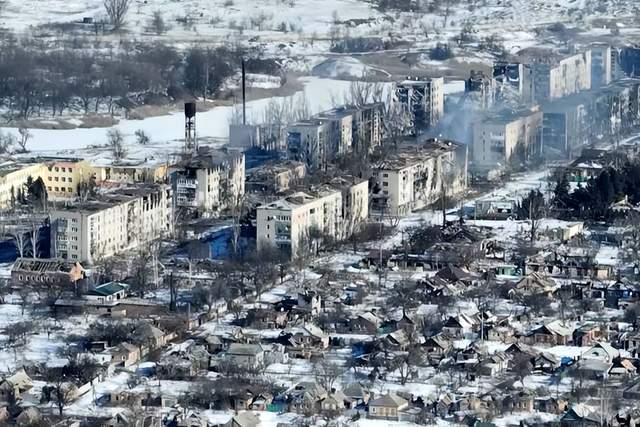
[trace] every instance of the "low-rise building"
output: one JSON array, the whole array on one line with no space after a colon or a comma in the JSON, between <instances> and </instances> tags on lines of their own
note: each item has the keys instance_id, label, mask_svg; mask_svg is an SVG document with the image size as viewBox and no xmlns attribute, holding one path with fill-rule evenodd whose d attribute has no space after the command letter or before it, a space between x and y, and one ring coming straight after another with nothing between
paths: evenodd
<instances>
[{"instance_id":1,"label":"low-rise building","mask_svg":"<svg viewBox=\"0 0 640 427\"><path fill-rule=\"evenodd\" d=\"M62 259L43 259L19 258L12 267L11 272L11 278L13 283L18 284L48 284L71 288L81 280L86 277L84 268L78 261L74 261Z\"/></svg>"},{"instance_id":2,"label":"low-rise building","mask_svg":"<svg viewBox=\"0 0 640 427\"><path fill-rule=\"evenodd\" d=\"M102 196L101 200L84 202L51 210L51 249L56 257L73 261L86 261L90 263L97 257L111 256L172 233L174 223L171 188L167 185L153 184L145 184L137 186L122 188Z\"/></svg>"},{"instance_id":3,"label":"low-rise building","mask_svg":"<svg viewBox=\"0 0 640 427\"><path fill-rule=\"evenodd\" d=\"M85 299L102 303L108 303L122 299L126 296L127 285L115 282L110 282L98 286L88 291L85 295Z\"/></svg>"},{"instance_id":4,"label":"low-rise building","mask_svg":"<svg viewBox=\"0 0 640 427\"><path fill-rule=\"evenodd\" d=\"M376 187L372 194L371 211L385 215L403 215L432 204L442 197L454 197L466 189L467 181L467 146L448 140L431 139L422 146L414 146L401 150L397 153L389 155L385 160L373 165L373 177L376 181Z\"/></svg>"}]
</instances>

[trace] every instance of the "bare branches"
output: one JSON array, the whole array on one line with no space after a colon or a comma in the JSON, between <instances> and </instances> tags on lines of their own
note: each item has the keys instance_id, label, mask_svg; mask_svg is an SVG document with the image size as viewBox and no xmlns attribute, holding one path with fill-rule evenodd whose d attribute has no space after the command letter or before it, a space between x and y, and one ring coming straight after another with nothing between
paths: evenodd
<instances>
[{"instance_id":1,"label":"bare branches","mask_svg":"<svg viewBox=\"0 0 640 427\"><path fill-rule=\"evenodd\" d=\"M113 26L114 30L119 30L123 25L125 21L126 15L129 9L132 0L104 0L104 7L107 14L110 22Z\"/></svg>"},{"instance_id":2,"label":"bare branches","mask_svg":"<svg viewBox=\"0 0 640 427\"><path fill-rule=\"evenodd\" d=\"M110 129L107 133L108 146L112 151L113 156L115 161L118 162L122 160L127 155L127 151L124 145L124 137L121 131L117 129Z\"/></svg>"}]
</instances>

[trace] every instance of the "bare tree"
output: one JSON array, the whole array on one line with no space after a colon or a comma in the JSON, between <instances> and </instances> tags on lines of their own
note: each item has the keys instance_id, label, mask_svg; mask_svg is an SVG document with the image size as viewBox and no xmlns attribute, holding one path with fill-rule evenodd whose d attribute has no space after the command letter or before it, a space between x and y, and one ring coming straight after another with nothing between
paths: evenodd
<instances>
[{"instance_id":1,"label":"bare tree","mask_svg":"<svg viewBox=\"0 0 640 427\"><path fill-rule=\"evenodd\" d=\"M316 382L330 392L332 390L335 383L345 372L345 368L337 363L327 360L323 358L314 362L312 366L312 371L314 374Z\"/></svg>"},{"instance_id":2,"label":"bare tree","mask_svg":"<svg viewBox=\"0 0 640 427\"><path fill-rule=\"evenodd\" d=\"M126 15L129 9L131 4L131 0L104 0L104 7L110 22L115 30L120 29L123 25L125 21Z\"/></svg>"},{"instance_id":3,"label":"bare tree","mask_svg":"<svg viewBox=\"0 0 640 427\"><path fill-rule=\"evenodd\" d=\"M23 126L18 129L18 132L20 136L20 138L16 140L17 145L20 147L20 152L24 153L28 152L27 147L26 149L28 141L32 138L32 135L28 128L27 128Z\"/></svg>"},{"instance_id":4,"label":"bare tree","mask_svg":"<svg viewBox=\"0 0 640 427\"><path fill-rule=\"evenodd\" d=\"M127 151L124 145L124 137L122 133L119 129L110 129L107 134L108 145L112 152L115 161L118 162L122 160L127 155Z\"/></svg>"},{"instance_id":5,"label":"bare tree","mask_svg":"<svg viewBox=\"0 0 640 427\"><path fill-rule=\"evenodd\" d=\"M48 385L43 388L43 394L48 395L50 400L52 400L57 407L60 418L63 414L64 408L75 399L77 389L76 386L69 382L67 377L64 373L62 369L56 368L50 368L47 372L45 376ZM46 387L47 392L44 391Z\"/></svg>"},{"instance_id":6,"label":"bare tree","mask_svg":"<svg viewBox=\"0 0 640 427\"><path fill-rule=\"evenodd\" d=\"M390 366L390 370L397 371L402 385L405 385L410 377L416 374L416 367L422 363L423 357L419 346L411 349L410 351L397 356L391 360Z\"/></svg>"},{"instance_id":7,"label":"bare tree","mask_svg":"<svg viewBox=\"0 0 640 427\"><path fill-rule=\"evenodd\" d=\"M18 252L19 257L22 258L25 256L28 242L29 238L28 236L20 226L18 229L14 231L9 233L13 240L15 245Z\"/></svg>"}]
</instances>

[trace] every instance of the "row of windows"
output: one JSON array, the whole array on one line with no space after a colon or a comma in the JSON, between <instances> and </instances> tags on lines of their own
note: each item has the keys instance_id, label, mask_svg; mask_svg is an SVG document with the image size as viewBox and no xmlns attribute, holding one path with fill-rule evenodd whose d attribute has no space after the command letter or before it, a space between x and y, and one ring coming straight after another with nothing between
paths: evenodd
<instances>
[{"instance_id":1,"label":"row of windows","mask_svg":"<svg viewBox=\"0 0 640 427\"><path fill-rule=\"evenodd\" d=\"M67 182L67 178L66 177L62 177L61 180L63 182ZM59 181L59 177L53 177L53 179L57 182ZM70 176L68 179L68 182L72 182L72 178ZM52 177L50 175L48 178L49 181L52 181Z\"/></svg>"},{"instance_id":2,"label":"row of windows","mask_svg":"<svg viewBox=\"0 0 640 427\"><path fill-rule=\"evenodd\" d=\"M72 173L73 172L73 168L69 167L70 168L62 167L60 168L56 166L57 167L48 167L48 169L51 173L52 169L56 172L62 171L63 172L67 172L67 170L68 168L68 172Z\"/></svg>"},{"instance_id":3,"label":"row of windows","mask_svg":"<svg viewBox=\"0 0 640 427\"><path fill-rule=\"evenodd\" d=\"M70 187L54 187L48 186L47 189L48 191L52 191L52 187L54 192L67 192L72 193L73 191L74 190Z\"/></svg>"}]
</instances>

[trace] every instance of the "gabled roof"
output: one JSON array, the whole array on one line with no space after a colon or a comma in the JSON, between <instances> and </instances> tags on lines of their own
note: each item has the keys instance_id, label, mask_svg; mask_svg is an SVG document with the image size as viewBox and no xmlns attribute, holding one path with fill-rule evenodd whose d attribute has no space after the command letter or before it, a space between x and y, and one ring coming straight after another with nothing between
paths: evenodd
<instances>
[{"instance_id":1,"label":"gabled roof","mask_svg":"<svg viewBox=\"0 0 640 427\"><path fill-rule=\"evenodd\" d=\"M386 407L399 408L408 404L408 401L401 397L393 393L388 393L370 401L369 402L369 406L381 406Z\"/></svg>"},{"instance_id":2,"label":"gabled roof","mask_svg":"<svg viewBox=\"0 0 640 427\"><path fill-rule=\"evenodd\" d=\"M608 360L612 360L620 356L620 352L610 344L606 342L599 342L594 345L588 350L583 353L582 357L600 357L598 356L592 356L588 354L594 352L599 353L599 349L607 356Z\"/></svg>"},{"instance_id":3,"label":"gabled roof","mask_svg":"<svg viewBox=\"0 0 640 427\"><path fill-rule=\"evenodd\" d=\"M260 344L246 344L232 343L227 351L228 354L242 356L255 356L265 351Z\"/></svg>"}]
</instances>

